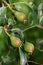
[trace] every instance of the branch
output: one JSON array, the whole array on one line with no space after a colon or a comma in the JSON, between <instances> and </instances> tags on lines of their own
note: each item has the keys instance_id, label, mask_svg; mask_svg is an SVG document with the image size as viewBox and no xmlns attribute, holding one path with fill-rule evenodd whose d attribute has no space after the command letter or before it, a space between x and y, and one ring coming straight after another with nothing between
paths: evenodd
<instances>
[{"instance_id":1,"label":"branch","mask_svg":"<svg viewBox=\"0 0 43 65\"><path fill-rule=\"evenodd\" d=\"M12 10L12 13L15 13L15 9L14 11L8 2L7 4L7 2L3 0L3 3L8 7L11 12Z\"/></svg>"},{"instance_id":2,"label":"branch","mask_svg":"<svg viewBox=\"0 0 43 65\"><path fill-rule=\"evenodd\" d=\"M2 65L2 62L0 62L0 65Z\"/></svg>"},{"instance_id":3,"label":"branch","mask_svg":"<svg viewBox=\"0 0 43 65\"><path fill-rule=\"evenodd\" d=\"M29 60L29 61L26 62L29 63L27 62L33 63L39 65L43 65L43 64L33 61Z\"/></svg>"},{"instance_id":4,"label":"branch","mask_svg":"<svg viewBox=\"0 0 43 65\"><path fill-rule=\"evenodd\" d=\"M21 31L24 32L28 30L37 26L38 25L35 25L31 27L28 27L25 29Z\"/></svg>"}]
</instances>

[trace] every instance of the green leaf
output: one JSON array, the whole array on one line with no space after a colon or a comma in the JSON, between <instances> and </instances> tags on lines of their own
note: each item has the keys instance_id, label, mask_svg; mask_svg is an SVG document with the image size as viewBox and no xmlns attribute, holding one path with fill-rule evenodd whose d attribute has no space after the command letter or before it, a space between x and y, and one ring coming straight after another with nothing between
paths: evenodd
<instances>
[{"instance_id":1,"label":"green leaf","mask_svg":"<svg viewBox=\"0 0 43 65\"><path fill-rule=\"evenodd\" d=\"M29 2L33 0L9 0L9 2L10 4L18 2Z\"/></svg>"},{"instance_id":2,"label":"green leaf","mask_svg":"<svg viewBox=\"0 0 43 65\"><path fill-rule=\"evenodd\" d=\"M11 60L9 56L4 56L6 57L2 56L1 57L3 62L5 63L9 63Z\"/></svg>"},{"instance_id":3,"label":"green leaf","mask_svg":"<svg viewBox=\"0 0 43 65\"><path fill-rule=\"evenodd\" d=\"M0 26L3 26L5 23L5 17L4 16L0 16Z\"/></svg>"},{"instance_id":4,"label":"green leaf","mask_svg":"<svg viewBox=\"0 0 43 65\"><path fill-rule=\"evenodd\" d=\"M5 7L0 7L0 15L5 15L7 10L7 8Z\"/></svg>"},{"instance_id":5,"label":"green leaf","mask_svg":"<svg viewBox=\"0 0 43 65\"><path fill-rule=\"evenodd\" d=\"M41 16L39 20L39 24L42 25L43 25L43 16Z\"/></svg>"},{"instance_id":6,"label":"green leaf","mask_svg":"<svg viewBox=\"0 0 43 65\"><path fill-rule=\"evenodd\" d=\"M9 0L10 5L11 4L15 2L18 2L20 0Z\"/></svg>"},{"instance_id":7,"label":"green leaf","mask_svg":"<svg viewBox=\"0 0 43 65\"><path fill-rule=\"evenodd\" d=\"M24 12L28 17L28 13L32 10L27 6L26 2L21 2L17 3L13 3L13 8L19 11Z\"/></svg>"},{"instance_id":8,"label":"green leaf","mask_svg":"<svg viewBox=\"0 0 43 65\"><path fill-rule=\"evenodd\" d=\"M15 22L14 18L8 18L8 23L9 27L14 27L16 24L16 20Z\"/></svg>"},{"instance_id":9,"label":"green leaf","mask_svg":"<svg viewBox=\"0 0 43 65\"><path fill-rule=\"evenodd\" d=\"M21 29L19 28L14 28L16 29L12 28L11 31L14 35L18 37L23 41L24 41L24 35Z\"/></svg>"},{"instance_id":10,"label":"green leaf","mask_svg":"<svg viewBox=\"0 0 43 65\"><path fill-rule=\"evenodd\" d=\"M3 28L4 27L0 27L0 53L1 53L5 50L7 49L8 41L8 37L5 32Z\"/></svg>"},{"instance_id":11,"label":"green leaf","mask_svg":"<svg viewBox=\"0 0 43 65\"><path fill-rule=\"evenodd\" d=\"M42 1L43 0L38 1L40 0L33 0L33 2L37 7Z\"/></svg>"},{"instance_id":12,"label":"green leaf","mask_svg":"<svg viewBox=\"0 0 43 65\"><path fill-rule=\"evenodd\" d=\"M40 3L38 7L38 16L39 18L43 16L43 3Z\"/></svg>"},{"instance_id":13,"label":"green leaf","mask_svg":"<svg viewBox=\"0 0 43 65\"><path fill-rule=\"evenodd\" d=\"M19 48L20 60L20 65L25 65L27 61L27 59L25 55L20 48Z\"/></svg>"}]
</instances>

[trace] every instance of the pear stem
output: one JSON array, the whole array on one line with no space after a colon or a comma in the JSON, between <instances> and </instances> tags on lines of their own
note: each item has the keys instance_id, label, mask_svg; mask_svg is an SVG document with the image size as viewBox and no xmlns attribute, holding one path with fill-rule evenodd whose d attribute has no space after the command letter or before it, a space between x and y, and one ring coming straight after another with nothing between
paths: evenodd
<instances>
[{"instance_id":1,"label":"pear stem","mask_svg":"<svg viewBox=\"0 0 43 65\"><path fill-rule=\"evenodd\" d=\"M35 25L31 27L27 27L26 29L22 30L22 32L28 31L27 30L35 27L36 26L38 25Z\"/></svg>"},{"instance_id":2,"label":"pear stem","mask_svg":"<svg viewBox=\"0 0 43 65\"><path fill-rule=\"evenodd\" d=\"M12 11L12 13L15 13L15 9L14 11L11 6L10 7L10 3L9 5L6 1L3 1L5 5L9 8L10 11Z\"/></svg>"},{"instance_id":3,"label":"pear stem","mask_svg":"<svg viewBox=\"0 0 43 65\"><path fill-rule=\"evenodd\" d=\"M10 37L11 35L8 33L6 28L4 26L4 30L6 34Z\"/></svg>"}]
</instances>

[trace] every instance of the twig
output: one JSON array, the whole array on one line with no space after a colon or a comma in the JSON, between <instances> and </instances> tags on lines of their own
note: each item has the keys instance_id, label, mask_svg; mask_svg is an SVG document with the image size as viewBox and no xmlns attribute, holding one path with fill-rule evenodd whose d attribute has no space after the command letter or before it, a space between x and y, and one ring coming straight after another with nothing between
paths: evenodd
<instances>
[{"instance_id":1,"label":"twig","mask_svg":"<svg viewBox=\"0 0 43 65\"><path fill-rule=\"evenodd\" d=\"M18 65L20 65L20 59L18 59Z\"/></svg>"},{"instance_id":2,"label":"twig","mask_svg":"<svg viewBox=\"0 0 43 65\"><path fill-rule=\"evenodd\" d=\"M36 26L40 28L43 29L43 26L41 25L38 25Z\"/></svg>"},{"instance_id":3,"label":"twig","mask_svg":"<svg viewBox=\"0 0 43 65\"><path fill-rule=\"evenodd\" d=\"M29 65L28 62L27 65Z\"/></svg>"},{"instance_id":4,"label":"twig","mask_svg":"<svg viewBox=\"0 0 43 65\"><path fill-rule=\"evenodd\" d=\"M24 32L32 28L37 27L43 29L43 26L39 25L33 25L35 26L28 27L25 29L21 31Z\"/></svg>"},{"instance_id":5,"label":"twig","mask_svg":"<svg viewBox=\"0 0 43 65\"><path fill-rule=\"evenodd\" d=\"M3 0L3 3L8 7L11 12L12 10L12 13L15 13L15 9L14 11L8 2L7 4L7 2Z\"/></svg>"},{"instance_id":6,"label":"twig","mask_svg":"<svg viewBox=\"0 0 43 65\"><path fill-rule=\"evenodd\" d=\"M43 64L33 61L29 60L28 62L27 60L27 64L29 62L39 65L43 65Z\"/></svg>"},{"instance_id":7,"label":"twig","mask_svg":"<svg viewBox=\"0 0 43 65\"><path fill-rule=\"evenodd\" d=\"M2 65L2 62L0 62L0 65Z\"/></svg>"},{"instance_id":8,"label":"twig","mask_svg":"<svg viewBox=\"0 0 43 65\"><path fill-rule=\"evenodd\" d=\"M35 25L31 27L28 27L25 29L21 31L24 32L28 30L37 26L38 25Z\"/></svg>"},{"instance_id":9,"label":"twig","mask_svg":"<svg viewBox=\"0 0 43 65\"><path fill-rule=\"evenodd\" d=\"M7 54L7 57L10 53L10 49Z\"/></svg>"},{"instance_id":10,"label":"twig","mask_svg":"<svg viewBox=\"0 0 43 65\"><path fill-rule=\"evenodd\" d=\"M2 7L4 7L4 3L2 1Z\"/></svg>"}]
</instances>

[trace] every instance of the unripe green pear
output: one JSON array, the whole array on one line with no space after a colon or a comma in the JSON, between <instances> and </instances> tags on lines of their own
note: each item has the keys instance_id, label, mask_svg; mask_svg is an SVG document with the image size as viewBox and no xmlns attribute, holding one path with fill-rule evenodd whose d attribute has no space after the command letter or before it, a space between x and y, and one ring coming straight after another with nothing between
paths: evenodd
<instances>
[{"instance_id":1,"label":"unripe green pear","mask_svg":"<svg viewBox=\"0 0 43 65\"><path fill-rule=\"evenodd\" d=\"M21 47L22 43L22 42L19 38L12 35L8 33L6 28L4 26L4 29L6 33L10 38L11 44L13 47Z\"/></svg>"},{"instance_id":2,"label":"unripe green pear","mask_svg":"<svg viewBox=\"0 0 43 65\"><path fill-rule=\"evenodd\" d=\"M26 42L24 46L24 50L29 53L32 54L34 50L34 45L32 43L28 42Z\"/></svg>"},{"instance_id":3,"label":"unripe green pear","mask_svg":"<svg viewBox=\"0 0 43 65\"><path fill-rule=\"evenodd\" d=\"M22 12L15 11L15 17L16 17L18 21L22 22L26 22L26 17L24 13Z\"/></svg>"},{"instance_id":4,"label":"unripe green pear","mask_svg":"<svg viewBox=\"0 0 43 65\"><path fill-rule=\"evenodd\" d=\"M12 46L15 47L20 47L22 45L22 41L18 38L14 36L11 36L10 38Z\"/></svg>"}]
</instances>

